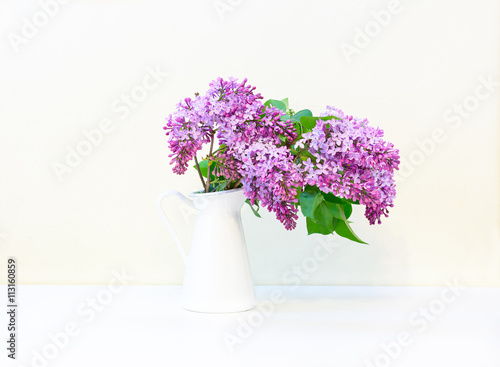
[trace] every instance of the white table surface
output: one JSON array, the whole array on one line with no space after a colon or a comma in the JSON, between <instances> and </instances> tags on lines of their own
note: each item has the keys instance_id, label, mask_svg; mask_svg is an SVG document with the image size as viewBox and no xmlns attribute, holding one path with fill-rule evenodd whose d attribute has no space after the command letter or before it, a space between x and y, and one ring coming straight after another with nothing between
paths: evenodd
<instances>
[{"instance_id":1,"label":"white table surface","mask_svg":"<svg viewBox=\"0 0 500 367\"><path fill-rule=\"evenodd\" d=\"M430 287L364 287L304 286L300 287L256 286L256 294L261 306L267 306L266 315L257 310L231 314L200 314L181 309L181 286L127 286L112 294L106 286L18 286L18 358L15 362L6 357L7 313L1 312L2 348L0 366L72 367L87 366L317 366L379 366L500 367L500 288L467 288L453 289ZM282 295L282 300L271 303L270 294ZM1 286L2 299L6 299L6 286ZM49 334L55 335L60 347L56 346ZM96 301L94 310L91 305L93 297Z\"/></svg>"}]
</instances>

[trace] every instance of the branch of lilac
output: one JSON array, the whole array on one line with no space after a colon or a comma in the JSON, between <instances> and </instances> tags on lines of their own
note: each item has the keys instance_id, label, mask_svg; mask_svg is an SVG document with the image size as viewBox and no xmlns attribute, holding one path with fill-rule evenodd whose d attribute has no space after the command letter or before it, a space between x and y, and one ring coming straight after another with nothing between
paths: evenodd
<instances>
[{"instance_id":1,"label":"branch of lilac","mask_svg":"<svg viewBox=\"0 0 500 367\"><path fill-rule=\"evenodd\" d=\"M277 219L288 229L295 229L299 211L306 216L308 233L326 234L335 232L342 236L361 242L352 233L348 220L351 210L351 203L365 205L365 215L371 224L380 223L382 215L387 217L396 195L394 173L399 167L399 152L393 144L383 139L384 133L382 129L370 125L367 119L352 116L335 107L327 106L323 113L316 115L306 109L296 112L288 107L288 99L261 101L264 97L244 80L218 78L211 82L206 94L196 94L194 99L186 98L179 103L164 128L169 142L174 174L184 174L193 159L205 192L229 190L241 187L250 204L258 204L276 215ZM199 163L196 155L208 142L210 146L209 155ZM214 151L214 140L220 147Z\"/></svg>"},{"instance_id":2,"label":"branch of lilac","mask_svg":"<svg viewBox=\"0 0 500 367\"><path fill-rule=\"evenodd\" d=\"M202 183L202 187L205 187L205 182L201 172L200 166L196 155L195 154L194 158L196 169L198 173L200 179Z\"/></svg>"},{"instance_id":3,"label":"branch of lilac","mask_svg":"<svg viewBox=\"0 0 500 367\"><path fill-rule=\"evenodd\" d=\"M205 186L205 193L208 193L210 188L211 173L210 166L212 162L211 160L213 159L213 148L215 137L213 133L211 136L210 148L208 158L207 180Z\"/></svg>"}]
</instances>

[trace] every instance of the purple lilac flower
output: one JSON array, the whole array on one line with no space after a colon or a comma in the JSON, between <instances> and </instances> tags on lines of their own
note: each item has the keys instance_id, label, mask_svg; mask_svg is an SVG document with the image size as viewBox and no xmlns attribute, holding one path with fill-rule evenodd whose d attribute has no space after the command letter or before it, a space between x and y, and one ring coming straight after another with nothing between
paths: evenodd
<instances>
[{"instance_id":1,"label":"purple lilac flower","mask_svg":"<svg viewBox=\"0 0 500 367\"><path fill-rule=\"evenodd\" d=\"M329 106L323 116L335 116L339 118L326 121L319 120L314 128L298 141L296 131L290 120L282 121L283 112L273 107L264 106L261 95L244 80L218 78L210 83L209 90L202 96L198 95L193 99L187 98L179 103L174 114L169 116L165 129L171 151L173 171L182 175L203 145L215 140L221 148L210 158L217 160L215 175L237 182L241 180L245 194L254 204L256 200L270 211L289 229L295 228L298 210L295 205L298 189L304 185L314 185L324 192L356 201L366 206L365 215L371 224L380 223L380 217L388 214L388 207L392 207L395 194L393 171L398 168L399 156L393 145L383 140L383 131L368 125L368 121L344 114L341 110ZM312 156L305 161L298 159L289 148L293 145L300 150L305 150Z\"/></svg>"},{"instance_id":2,"label":"purple lilac flower","mask_svg":"<svg viewBox=\"0 0 500 367\"><path fill-rule=\"evenodd\" d=\"M311 132L304 134L297 146L301 148L306 147L314 157L313 161L309 160L303 163L299 167L306 183L310 185L316 185L324 192L333 194L340 197L357 201L366 206L365 214L371 225L376 222L381 223L380 216L388 216L388 207L392 207L395 194L395 184L392 172L399 167L399 154L392 144L383 140L383 130L368 125L368 120L346 115L340 110L333 107L327 107L326 112L321 116L337 116L339 120L334 119L326 121L319 120Z\"/></svg>"},{"instance_id":3,"label":"purple lilac flower","mask_svg":"<svg viewBox=\"0 0 500 367\"><path fill-rule=\"evenodd\" d=\"M297 201L296 197L297 193L297 185L302 187L301 177L294 162L293 164L294 157L286 146L278 147L271 143L256 142L247 148L241 157L243 163L241 169L241 173L243 177L243 187L245 194L250 200L253 205L258 198L262 207L267 207L268 210L275 213L278 220L283 223L286 229L294 229L296 226L297 214L298 210L294 205Z\"/></svg>"},{"instance_id":4,"label":"purple lilac flower","mask_svg":"<svg viewBox=\"0 0 500 367\"><path fill-rule=\"evenodd\" d=\"M259 156L275 156L277 146L287 143L291 144L296 138L296 132L290 120L281 121L281 117L284 113L274 107L266 107L262 102L262 95L254 93L255 87L246 84L247 78L240 82L234 78L227 80L219 78L210 83L210 88L204 96L197 96L194 101L187 99L178 105L174 116L169 116L165 129L171 152L174 173L182 174L186 171L188 164L205 143L209 143L211 139L217 138L219 146L224 144L225 148L217 152L218 167L215 173L231 180L242 180L244 188L253 186L257 189L253 195L249 189L245 190L246 196L254 201L259 200L261 205L276 213L276 217L288 228L294 228L297 210L290 199L295 200L296 189L289 189L296 178L300 178L296 172L292 173L285 171L291 169L293 158L286 147L280 151L287 152L287 164L279 163L277 159L265 163L259 157L253 165L245 165L244 158L248 161L256 158L247 152L258 152ZM279 189L276 185L276 176L284 179L286 189ZM281 134L285 138L283 143L280 139ZM269 175L261 173L267 171Z\"/></svg>"},{"instance_id":5,"label":"purple lilac flower","mask_svg":"<svg viewBox=\"0 0 500 367\"><path fill-rule=\"evenodd\" d=\"M210 141L209 134L211 130L211 126L205 122L204 118L205 104L205 98L197 96L194 100L187 98L177 104L175 113L167 118L167 123L164 129L168 138L169 147L172 153L168 157L173 157L170 164L175 164L173 170L177 174L183 174L187 169L189 163L202 147L203 143L207 143Z\"/></svg>"}]
</instances>

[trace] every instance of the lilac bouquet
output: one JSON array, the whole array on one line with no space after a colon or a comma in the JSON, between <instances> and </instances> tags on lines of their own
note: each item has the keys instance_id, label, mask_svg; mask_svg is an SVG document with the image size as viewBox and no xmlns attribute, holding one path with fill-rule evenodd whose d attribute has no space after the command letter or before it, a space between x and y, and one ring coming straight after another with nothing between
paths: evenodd
<instances>
[{"instance_id":1,"label":"lilac bouquet","mask_svg":"<svg viewBox=\"0 0 500 367\"><path fill-rule=\"evenodd\" d=\"M266 207L288 230L295 229L299 208L306 219L308 233L330 234L334 232L353 241L364 243L353 231L348 220L352 212L352 205L365 205L365 215L371 224L380 223L382 215L388 217L388 208L393 206L395 195L395 183L393 175L399 164L399 154L392 144L383 140L383 130L368 125L368 120L353 117L334 107L327 107L325 112L315 118L310 110L292 111L288 106L288 99L262 101L263 97L244 80L218 78L210 83L208 91L203 95L196 93L194 98L186 98L177 104L175 113L169 116L165 128L171 153L173 170L176 174L184 174L193 160L205 193L209 192L242 188L252 209L257 216L259 207ZM204 146L208 145L208 154L200 161L196 155Z\"/></svg>"}]
</instances>

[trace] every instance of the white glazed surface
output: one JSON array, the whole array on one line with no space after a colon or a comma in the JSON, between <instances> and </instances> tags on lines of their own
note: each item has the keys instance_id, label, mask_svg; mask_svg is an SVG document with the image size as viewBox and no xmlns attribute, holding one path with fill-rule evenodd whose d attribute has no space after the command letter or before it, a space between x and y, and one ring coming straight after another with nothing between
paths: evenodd
<instances>
[{"instance_id":1,"label":"white glazed surface","mask_svg":"<svg viewBox=\"0 0 500 367\"><path fill-rule=\"evenodd\" d=\"M195 199L189 203L188 199L182 200L192 206L197 210L197 217L189 256L186 256L187 260L183 289L183 307L189 310L200 312L236 312L248 310L255 306L255 300L254 287L251 274L240 212L245 199L242 189L225 192L202 194L193 193L188 196ZM182 195L173 190L166 195ZM182 245L177 245L182 255ZM179 241L173 235L175 242Z\"/></svg>"}]
</instances>

